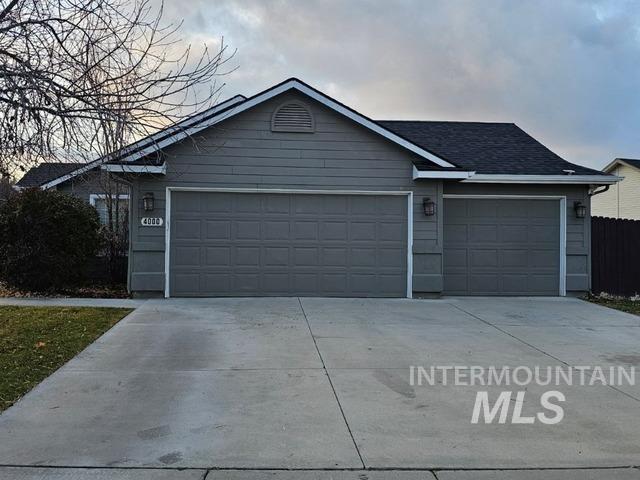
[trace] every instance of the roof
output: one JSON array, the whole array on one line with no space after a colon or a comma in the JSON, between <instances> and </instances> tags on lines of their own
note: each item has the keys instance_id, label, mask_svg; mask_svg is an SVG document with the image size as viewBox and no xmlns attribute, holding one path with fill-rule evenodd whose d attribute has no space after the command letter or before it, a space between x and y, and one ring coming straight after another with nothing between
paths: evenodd
<instances>
[{"instance_id":1,"label":"roof","mask_svg":"<svg viewBox=\"0 0 640 480\"><path fill-rule=\"evenodd\" d=\"M185 138L213 125L236 115L283 93L293 90L303 94L372 131L427 160L439 166L453 168L457 167L430 151L428 147L418 145L399 134L387 128L296 78L290 78L250 97L224 108L220 108L212 115L203 116L202 120L180 128L171 127L171 133L152 143L149 147L140 149L127 147L125 150L126 154L117 162L134 162L160 148L164 148Z\"/></svg>"},{"instance_id":2,"label":"roof","mask_svg":"<svg viewBox=\"0 0 640 480\"><path fill-rule=\"evenodd\" d=\"M47 162L48 163L43 163L29 169L21 179L16 183L16 187L23 188L39 187L59 177L66 175L84 165L83 164L75 163Z\"/></svg>"},{"instance_id":3,"label":"roof","mask_svg":"<svg viewBox=\"0 0 640 480\"><path fill-rule=\"evenodd\" d=\"M378 121L383 125L419 145L428 145L430 150L461 168L481 174L524 175L564 175L563 170L574 170L576 175L602 175L602 172L568 162L544 146L513 123L454 122L446 121ZM419 170L423 170L420 165L415 165Z\"/></svg>"},{"instance_id":4,"label":"roof","mask_svg":"<svg viewBox=\"0 0 640 480\"><path fill-rule=\"evenodd\" d=\"M617 165L622 163L640 170L640 159L617 158L610 163L605 167L603 169L604 172L609 172Z\"/></svg>"},{"instance_id":5,"label":"roof","mask_svg":"<svg viewBox=\"0 0 640 480\"><path fill-rule=\"evenodd\" d=\"M596 170L567 162L512 123L453 122L435 121L374 121L294 77L250 97L239 95L132 144L124 149L115 158L113 155L96 160L50 181L41 187L48 188L100 165L105 169L148 174L145 169L164 173L166 169L162 152L167 147L287 91L295 90L315 100L420 157L414 160L414 178L444 178L486 182L515 183L513 179L527 183L541 183L541 176L546 176L543 180L550 183L615 183L619 178Z\"/></svg>"}]
</instances>

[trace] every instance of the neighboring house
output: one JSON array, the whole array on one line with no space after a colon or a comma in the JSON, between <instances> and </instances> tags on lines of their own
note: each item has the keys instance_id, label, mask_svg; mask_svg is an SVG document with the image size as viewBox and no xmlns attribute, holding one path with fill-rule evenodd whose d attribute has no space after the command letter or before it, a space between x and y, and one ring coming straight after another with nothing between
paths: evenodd
<instances>
[{"instance_id":1,"label":"neighboring house","mask_svg":"<svg viewBox=\"0 0 640 480\"><path fill-rule=\"evenodd\" d=\"M624 178L619 182L614 184L605 192L593 197L592 204L592 215L597 216L626 219L640 220L640 159L631 159L617 158L604 168L604 172L612 174Z\"/></svg>"},{"instance_id":2,"label":"neighboring house","mask_svg":"<svg viewBox=\"0 0 640 480\"><path fill-rule=\"evenodd\" d=\"M239 96L130 146L118 159L96 161L46 184L51 188L96 167L119 174L130 183L132 204L128 285L133 294L149 296L337 296L410 297L414 295L562 295L590 290L590 192L598 186L616 184L618 177L566 162L513 124L464 122L374 121L294 78L247 98Z\"/></svg>"},{"instance_id":3,"label":"neighboring house","mask_svg":"<svg viewBox=\"0 0 640 480\"><path fill-rule=\"evenodd\" d=\"M31 168L16 184L16 188L20 189L37 187L46 188L54 188L60 191L79 197L92 205L97 209L102 224L108 223L108 211L106 201L109 196L105 192L112 191L113 201L117 198L118 206L120 210L119 218L121 223L126 223L128 219L129 187L125 184L119 184L116 191L113 181L109 181L104 172L97 167L75 174L80 170L84 169L87 164L73 163L46 162ZM49 186L50 182L64 178L64 181L57 182L55 186Z\"/></svg>"}]
</instances>

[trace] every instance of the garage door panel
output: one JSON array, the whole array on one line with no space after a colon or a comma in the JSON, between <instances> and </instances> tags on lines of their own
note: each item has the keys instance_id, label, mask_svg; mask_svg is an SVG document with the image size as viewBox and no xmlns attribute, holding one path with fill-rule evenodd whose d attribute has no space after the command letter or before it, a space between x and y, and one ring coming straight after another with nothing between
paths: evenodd
<instances>
[{"instance_id":1,"label":"garage door panel","mask_svg":"<svg viewBox=\"0 0 640 480\"><path fill-rule=\"evenodd\" d=\"M400 223L396 222L383 222L378 222L378 237L377 237L379 241L402 242L406 242L406 230Z\"/></svg>"},{"instance_id":2,"label":"garage door panel","mask_svg":"<svg viewBox=\"0 0 640 480\"><path fill-rule=\"evenodd\" d=\"M318 233L319 229L317 221L294 221L294 227L293 229L294 239L299 240L311 240L318 241Z\"/></svg>"},{"instance_id":3,"label":"garage door panel","mask_svg":"<svg viewBox=\"0 0 640 480\"><path fill-rule=\"evenodd\" d=\"M346 216L349 213L348 210L347 198L343 196L331 195L326 195L321 198L321 202L323 205L323 213L325 214Z\"/></svg>"},{"instance_id":4,"label":"garage door panel","mask_svg":"<svg viewBox=\"0 0 640 480\"><path fill-rule=\"evenodd\" d=\"M202 203L202 208L205 213L231 213L233 210L233 198L228 196L224 197L214 198L209 196L205 196L199 195ZM192 209L196 212L200 212L200 210L196 208Z\"/></svg>"},{"instance_id":5,"label":"garage door panel","mask_svg":"<svg viewBox=\"0 0 640 480\"><path fill-rule=\"evenodd\" d=\"M499 266L498 259L498 250L490 249L472 249L470 252L470 262L472 267L491 267L495 268Z\"/></svg>"},{"instance_id":6,"label":"garage door panel","mask_svg":"<svg viewBox=\"0 0 640 480\"><path fill-rule=\"evenodd\" d=\"M367 240L369 241L375 237L376 222L351 222L350 227L350 240L353 241Z\"/></svg>"},{"instance_id":7,"label":"garage door panel","mask_svg":"<svg viewBox=\"0 0 640 480\"><path fill-rule=\"evenodd\" d=\"M466 273L448 273L444 278L444 292L468 292L469 289L468 284L468 277Z\"/></svg>"},{"instance_id":8,"label":"garage door panel","mask_svg":"<svg viewBox=\"0 0 640 480\"><path fill-rule=\"evenodd\" d=\"M469 241L474 243L485 242L493 242L497 241L498 237L498 226L494 224L484 225L486 224L478 224L474 225L471 225L469 230L470 232Z\"/></svg>"},{"instance_id":9,"label":"garage door panel","mask_svg":"<svg viewBox=\"0 0 640 480\"><path fill-rule=\"evenodd\" d=\"M343 292L347 291L347 283L348 277L346 273L322 273L320 276L320 287L319 291L325 293L329 295L339 295Z\"/></svg>"},{"instance_id":10,"label":"garage door panel","mask_svg":"<svg viewBox=\"0 0 640 480\"><path fill-rule=\"evenodd\" d=\"M557 200L482 199L451 198L444 201L444 244L443 253L444 293L455 295L559 295L560 244L559 207Z\"/></svg>"},{"instance_id":11,"label":"garage door panel","mask_svg":"<svg viewBox=\"0 0 640 480\"><path fill-rule=\"evenodd\" d=\"M198 218L194 220L181 220L176 222L176 239L200 239L200 234L201 222Z\"/></svg>"},{"instance_id":12,"label":"garage door panel","mask_svg":"<svg viewBox=\"0 0 640 480\"><path fill-rule=\"evenodd\" d=\"M293 264L294 267L311 267L316 266L320 264L320 249L317 247L294 247L294 251Z\"/></svg>"},{"instance_id":13,"label":"garage door panel","mask_svg":"<svg viewBox=\"0 0 640 480\"><path fill-rule=\"evenodd\" d=\"M494 219L498 217L498 206L496 200L484 200L480 201L473 201L468 204L468 214L471 218L480 219Z\"/></svg>"},{"instance_id":14,"label":"garage door panel","mask_svg":"<svg viewBox=\"0 0 640 480\"><path fill-rule=\"evenodd\" d=\"M534 260L533 256L535 252L530 252L526 249L505 249L500 252L500 266L507 268L527 268L529 261L529 257L533 262Z\"/></svg>"},{"instance_id":15,"label":"garage door panel","mask_svg":"<svg viewBox=\"0 0 640 480\"><path fill-rule=\"evenodd\" d=\"M528 230L527 225L500 225L500 233L499 237L502 242L515 243L528 243Z\"/></svg>"},{"instance_id":16,"label":"garage door panel","mask_svg":"<svg viewBox=\"0 0 640 480\"><path fill-rule=\"evenodd\" d=\"M236 256L235 257L235 264L240 266L260 267L260 247L256 246L237 246L235 249Z\"/></svg>"},{"instance_id":17,"label":"garage door panel","mask_svg":"<svg viewBox=\"0 0 640 480\"><path fill-rule=\"evenodd\" d=\"M202 275L203 279L203 289L224 292L230 292L230 288L231 278L228 273L205 273Z\"/></svg>"},{"instance_id":18,"label":"garage door panel","mask_svg":"<svg viewBox=\"0 0 640 480\"><path fill-rule=\"evenodd\" d=\"M466 243L468 240L468 229L467 225L451 224L444 224L444 236L447 240L447 245L452 245L458 243Z\"/></svg>"},{"instance_id":19,"label":"garage door panel","mask_svg":"<svg viewBox=\"0 0 640 480\"><path fill-rule=\"evenodd\" d=\"M262 206L263 196L256 194L245 194L243 195L234 197L235 203L235 212L240 213L253 213L259 215L262 210ZM212 201L216 201L215 199Z\"/></svg>"},{"instance_id":20,"label":"garage door panel","mask_svg":"<svg viewBox=\"0 0 640 480\"><path fill-rule=\"evenodd\" d=\"M468 281L470 293L475 294L480 294L482 295L497 291L499 290L499 275L495 273L478 273L470 275Z\"/></svg>"},{"instance_id":21,"label":"garage door panel","mask_svg":"<svg viewBox=\"0 0 640 480\"><path fill-rule=\"evenodd\" d=\"M231 264L232 252L232 248L228 246L215 246L206 248L205 263L206 266L228 266Z\"/></svg>"},{"instance_id":22,"label":"garage door panel","mask_svg":"<svg viewBox=\"0 0 640 480\"><path fill-rule=\"evenodd\" d=\"M406 216L406 197L402 196L395 196L393 197L376 197L375 202L377 214L384 216L401 217ZM371 199L371 197L363 197L367 198Z\"/></svg>"},{"instance_id":23,"label":"garage door panel","mask_svg":"<svg viewBox=\"0 0 640 480\"><path fill-rule=\"evenodd\" d=\"M388 248L382 247L378 249L377 260L378 266L382 268L388 267L389 268L395 268L403 262L406 261L406 250L399 248Z\"/></svg>"},{"instance_id":24,"label":"garage door panel","mask_svg":"<svg viewBox=\"0 0 640 480\"><path fill-rule=\"evenodd\" d=\"M264 257L261 263L262 266L270 267L274 267L286 266L290 264L289 255L289 247L263 247Z\"/></svg>"},{"instance_id":25,"label":"garage door panel","mask_svg":"<svg viewBox=\"0 0 640 480\"><path fill-rule=\"evenodd\" d=\"M231 240L231 222L224 220L205 220L206 230L206 239L217 240Z\"/></svg>"},{"instance_id":26,"label":"garage door panel","mask_svg":"<svg viewBox=\"0 0 640 480\"><path fill-rule=\"evenodd\" d=\"M502 275L500 279L501 284L500 289L507 294L517 295L525 293L529 291L528 280L528 276L524 274L507 274Z\"/></svg>"},{"instance_id":27,"label":"garage door panel","mask_svg":"<svg viewBox=\"0 0 640 480\"><path fill-rule=\"evenodd\" d=\"M407 243L407 200L405 196L215 193L173 192L172 197L170 264L170 294L184 296L252 295L406 296ZM194 210L189 210L182 205L183 195ZM181 228L186 223L189 228Z\"/></svg>"},{"instance_id":28,"label":"garage door panel","mask_svg":"<svg viewBox=\"0 0 640 480\"><path fill-rule=\"evenodd\" d=\"M446 270L450 270L456 268L467 268L467 248L445 248L443 251L443 265Z\"/></svg>"}]
</instances>

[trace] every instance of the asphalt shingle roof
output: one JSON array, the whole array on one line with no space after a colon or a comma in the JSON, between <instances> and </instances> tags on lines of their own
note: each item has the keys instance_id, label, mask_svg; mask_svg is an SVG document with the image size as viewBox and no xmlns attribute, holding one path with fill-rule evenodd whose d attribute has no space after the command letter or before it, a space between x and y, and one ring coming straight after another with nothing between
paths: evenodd
<instances>
[{"instance_id":1,"label":"asphalt shingle roof","mask_svg":"<svg viewBox=\"0 0 640 480\"><path fill-rule=\"evenodd\" d=\"M638 169L640 169L640 159L616 158L618 159L615 159L626 163Z\"/></svg>"},{"instance_id":2,"label":"asphalt shingle roof","mask_svg":"<svg viewBox=\"0 0 640 480\"><path fill-rule=\"evenodd\" d=\"M459 167L482 174L563 175L565 169L575 170L575 174L584 175L594 174L602 176L602 172L568 162L544 146L513 123L454 122L438 121L378 121L377 123Z\"/></svg>"},{"instance_id":3,"label":"asphalt shingle roof","mask_svg":"<svg viewBox=\"0 0 640 480\"><path fill-rule=\"evenodd\" d=\"M82 165L78 163L61 163L47 162L36 166L27 171L25 175L16 183L16 186L23 188L38 187L55 179L69 173L81 167Z\"/></svg>"}]
</instances>

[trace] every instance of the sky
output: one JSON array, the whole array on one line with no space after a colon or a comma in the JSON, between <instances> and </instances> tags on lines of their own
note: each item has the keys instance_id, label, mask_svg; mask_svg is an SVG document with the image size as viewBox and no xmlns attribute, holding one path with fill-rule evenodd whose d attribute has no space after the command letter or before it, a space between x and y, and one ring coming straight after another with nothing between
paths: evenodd
<instances>
[{"instance_id":1,"label":"sky","mask_svg":"<svg viewBox=\"0 0 640 480\"><path fill-rule=\"evenodd\" d=\"M241 93L249 96L289 77L297 77L373 119L453 120L515 123L568 161L600 169L616 157L640 158L640 1L536 0L412 1L374 0L164 0L164 20L174 22L182 21L181 37L184 44L218 46L221 38L236 53L228 65L238 68L221 79L225 84L222 99Z\"/></svg>"}]
</instances>

